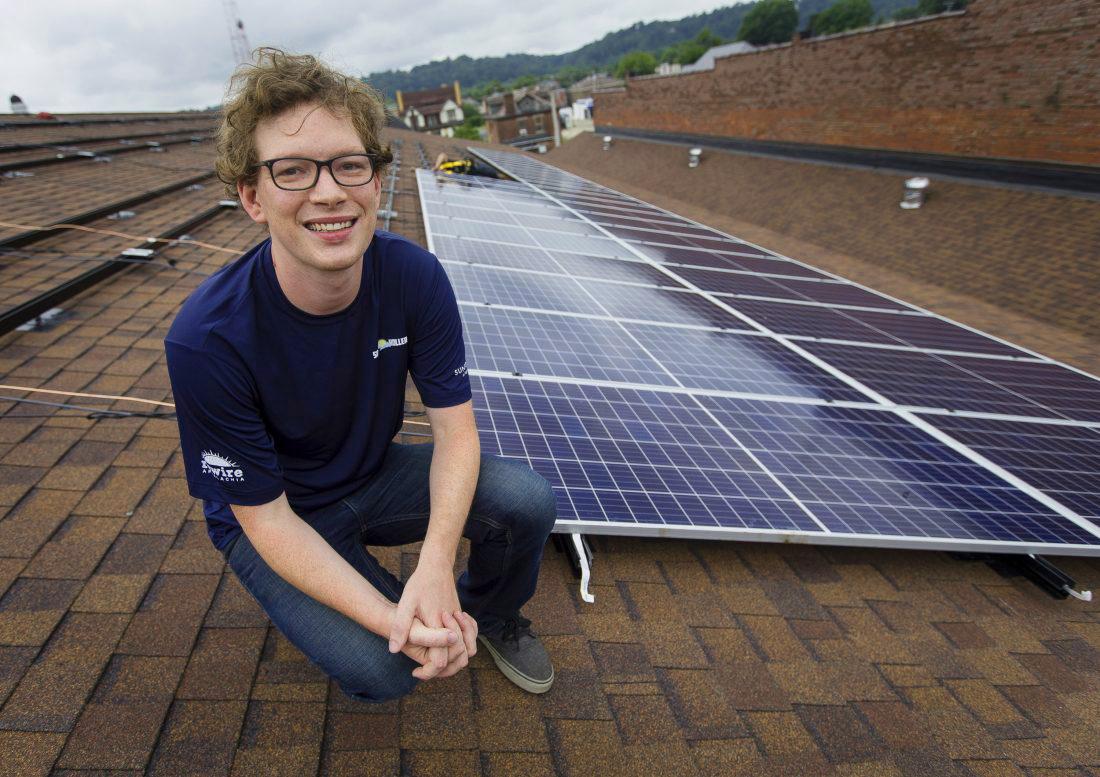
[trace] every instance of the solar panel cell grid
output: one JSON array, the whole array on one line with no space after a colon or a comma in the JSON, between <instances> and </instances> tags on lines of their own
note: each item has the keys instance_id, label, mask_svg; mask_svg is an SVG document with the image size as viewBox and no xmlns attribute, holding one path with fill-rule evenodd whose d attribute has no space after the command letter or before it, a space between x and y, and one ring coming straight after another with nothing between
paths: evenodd
<instances>
[{"instance_id":1,"label":"solar panel cell grid","mask_svg":"<svg viewBox=\"0 0 1100 777\"><path fill-rule=\"evenodd\" d=\"M728 261L730 266L735 269L763 274L822 279L830 279L825 274L799 264L779 258L769 259L769 258L738 255L722 254Z\"/></svg>"},{"instance_id":2,"label":"solar panel cell grid","mask_svg":"<svg viewBox=\"0 0 1100 777\"><path fill-rule=\"evenodd\" d=\"M870 307L888 310L913 310L912 307L848 283L802 281L785 279L779 282L782 286L808 300L829 304Z\"/></svg>"},{"instance_id":3,"label":"solar panel cell grid","mask_svg":"<svg viewBox=\"0 0 1100 777\"><path fill-rule=\"evenodd\" d=\"M752 328L735 316L719 309L700 295L694 293L652 288L637 287L596 281L584 281L584 288L593 297L614 317L724 328L741 329Z\"/></svg>"},{"instance_id":4,"label":"solar panel cell grid","mask_svg":"<svg viewBox=\"0 0 1100 777\"><path fill-rule=\"evenodd\" d=\"M473 369L519 373L533 375L648 384L671 385L675 383L616 322L534 313L523 313L480 306L461 305L460 309L463 320L468 362Z\"/></svg>"},{"instance_id":5,"label":"solar panel cell grid","mask_svg":"<svg viewBox=\"0 0 1100 777\"><path fill-rule=\"evenodd\" d=\"M1097 544L1100 540L895 415L881 411L702 397L701 402L801 500L832 532L984 540Z\"/></svg>"},{"instance_id":6,"label":"solar panel cell grid","mask_svg":"<svg viewBox=\"0 0 1100 777\"><path fill-rule=\"evenodd\" d=\"M661 263L671 263L705 268L710 267L726 269L739 269L733 262L731 257L697 249L632 243L631 248L653 261Z\"/></svg>"},{"instance_id":7,"label":"solar panel cell grid","mask_svg":"<svg viewBox=\"0 0 1100 777\"><path fill-rule=\"evenodd\" d=\"M432 221L432 228L440 233L461 237L475 238L489 241L534 246L536 241L527 230L518 225L491 224L453 219L441 219Z\"/></svg>"},{"instance_id":8,"label":"solar panel cell grid","mask_svg":"<svg viewBox=\"0 0 1100 777\"><path fill-rule=\"evenodd\" d=\"M823 338L831 338L863 342L898 343L895 338L864 325L836 310L813 306L735 298L729 298L722 301L777 333Z\"/></svg>"},{"instance_id":9,"label":"solar panel cell grid","mask_svg":"<svg viewBox=\"0 0 1100 777\"><path fill-rule=\"evenodd\" d=\"M495 304L580 313L601 313L583 293L577 283L569 278L492 268L478 268L446 262L444 266L453 286L456 296L460 301Z\"/></svg>"},{"instance_id":10,"label":"solar panel cell grid","mask_svg":"<svg viewBox=\"0 0 1100 777\"><path fill-rule=\"evenodd\" d=\"M817 527L751 459L735 447L721 429L689 398L681 395L540 382L473 377L475 404L483 451L524 458L551 482L558 496L560 520L816 531Z\"/></svg>"},{"instance_id":11,"label":"solar panel cell grid","mask_svg":"<svg viewBox=\"0 0 1100 777\"><path fill-rule=\"evenodd\" d=\"M573 276L582 276L607 280L677 287L682 286L671 277L645 262L625 260L620 258L608 258L553 252L553 258L563 269L566 274Z\"/></svg>"},{"instance_id":12,"label":"solar panel cell grid","mask_svg":"<svg viewBox=\"0 0 1100 777\"><path fill-rule=\"evenodd\" d=\"M966 411L998 413L1029 416L1052 416L1053 412L1010 391L957 368L944 357L919 352L808 342L799 342L800 346L898 404Z\"/></svg>"},{"instance_id":13,"label":"solar panel cell grid","mask_svg":"<svg viewBox=\"0 0 1100 777\"><path fill-rule=\"evenodd\" d=\"M656 231L638 228L615 226L606 228L609 233L620 239L627 241L653 243L664 245L680 246L689 247L695 245L691 240L672 231Z\"/></svg>"},{"instance_id":14,"label":"solar panel cell grid","mask_svg":"<svg viewBox=\"0 0 1100 777\"><path fill-rule=\"evenodd\" d=\"M705 291L723 294L745 294L786 299L803 299L800 295L788 289L778 281L757 275L740 272L722 272L682 267L669 267L672 271L694 285Z\"/></svg>"},{"instance_id":15,"label":"solar panel cell grid","mask_svg":"<svg viewBox=\"0 0 1100 777\"><path fill-rule=\"evenodd\" d=\"M691 388L736 391L777 396L816 398L829 401L840 400L867 401L865 396L770 338L724 332L657 327L628 323L626 327L683 385Z\"/></svg>"},{"instance_id":16,"label":"solar panel cell grid","mask_svg":"<svg viewBox=\"0 0 1100 777\"><path fill-rule=\"evenodd\" d=\"M614 241L608 238L588 235L578 235L561 232L555 232L540 230L531 233L539 245L546 248L567 251L581 252L595 256L616 256L625 253L624 249Z\"/></svg>"},{"instance_id":17,"label":"solar panel cell grid","mask_svg":"<svg viewBox=\"0 0 1100 777\"><path fill-rule=\"evenodd\" d=\"M944 320L926 315L899 315L866 311L846 311L846 315L895 337L899 341L916 347L955 350L968 352L1022 356L1028 355L1018 349Z\"/></svg>"},{"instance_id":18,"label":"solar panel cell grid","mask_svg":"<svg viewBox=\"0 0 1100 777\"><path fill-rule=\"evenodd\" d=\"M558 266L547 254L544 250L533 247L503 245L485 241L459 238L437 235L434 240L435 251L438 258L445 261L456 261L478 263L510 268L541 271L556 271Z\"/></svg>"},{"instance_id":19,"label":"solar panel cell grid","mask_svg":"<svg viewBox=\"0 0 1100 777\"><path fill-rule=\"evenodd\" d=\"M1051 495L1081 516L1094 521L1100 520L1100 432L1088 428L1003 420L927 415L925 420L1035 487Z\"/></svg>"},{"instance_id":20,"label":"solar panel cell grid","mask_svg":"<svg viewBox=\"0 0 1100 777\"><path fill-rule=\"evenodd\" d=\"M952 364L1053 411L1076 420L1091 422L1100 422L1100 381L1056 364L1019 361L994 360L952 356L946 356L946 360Z\"/></svg>"}]
</instances>

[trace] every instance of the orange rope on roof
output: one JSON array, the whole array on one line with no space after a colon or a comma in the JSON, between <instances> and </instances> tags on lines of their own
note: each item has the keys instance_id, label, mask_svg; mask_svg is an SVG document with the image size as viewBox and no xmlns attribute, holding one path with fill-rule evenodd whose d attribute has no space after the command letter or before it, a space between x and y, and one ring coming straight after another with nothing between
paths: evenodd
<instances>
[{"instance_id":1,"label":"orange rope on roof","mask_svg":"<svg viewBox=\"0 0 1100 777\"><path fill-rule=\"evenodd\" d=\"M9 390L19 390L37 393L43 393L75 397L114 400L122 400L175 408L174 403L165 402L132 397L109 395L53 390L30 387L10 385L0 385L0 389Z\"/></svg>"},{"instance_id":2,"label":"orange rope on roof","mask_svg":"<svg viewBox=\"0 0 1100 777\"><path fill-rule=\"evenodd\" d=\"M167 407L174 408L174 403L165 402L133 397L54 390L22 386L0 384L0 390L16 390L84 398L115 400L121 400ZM404 420L404 424L431 426L431 423Z\"/></svg>"},{"instance_id":3,"label":"orange rope on roof","mask_svg":"<svg viewBox=\"0 0 1100 777\"><path fill-rule=\"evenodd\" d=\"M148 243L186 244L208 249L235 254L241 254L244 250L215 245L191 239L167 239L148 236L142 236L72 224L58 224L47 226L40 226L0 221L0 227L4 227L35 231L49 231L61 229L68 229L117 237L136 240Z\"/></svg>"}]
</instances>

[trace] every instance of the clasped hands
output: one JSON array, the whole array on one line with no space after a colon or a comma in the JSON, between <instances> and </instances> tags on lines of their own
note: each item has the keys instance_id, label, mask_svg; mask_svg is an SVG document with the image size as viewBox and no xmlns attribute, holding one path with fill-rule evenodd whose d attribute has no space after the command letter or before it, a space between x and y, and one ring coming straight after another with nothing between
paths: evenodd
<instances>
[{"instance_id":1,"label":"clasped hands","mask_svg":"<svg viewBox=\"0 0 1100 777\"><path fill-rule=\"evenodd\" d=\"M392 611L389 647L391 653L403 652L420 665L411 673L420 680L449 677L467 666L470 657L476 654L477 636L477 622L461 609L450 565L426 562L422 555L421 561L406 583L400 600Z\"/></svg>"}]
</instances>

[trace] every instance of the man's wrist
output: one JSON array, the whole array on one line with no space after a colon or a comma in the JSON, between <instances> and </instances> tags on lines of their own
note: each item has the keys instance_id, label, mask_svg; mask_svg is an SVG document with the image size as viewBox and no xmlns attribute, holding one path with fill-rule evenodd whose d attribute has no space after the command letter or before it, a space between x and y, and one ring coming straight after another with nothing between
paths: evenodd
<instances>
[{"instance_id":1,"label":"man's wrist","mask_svg":"<svg viewBox=\"0 0 1100 777\"><path fill-rule=\"evenodd\" d=\"M453 573L453 568L457 553L457 540L452 543L440 540L434 540L426 537L419 554L418 569L422 563L434 568L443 568Z\"/></svg>"}]
</instances>

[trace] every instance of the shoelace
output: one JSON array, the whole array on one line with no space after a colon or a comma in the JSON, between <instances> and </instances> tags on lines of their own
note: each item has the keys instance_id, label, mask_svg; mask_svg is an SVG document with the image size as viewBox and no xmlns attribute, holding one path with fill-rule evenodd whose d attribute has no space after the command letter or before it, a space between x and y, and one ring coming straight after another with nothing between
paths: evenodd
<instances>
[{"instance_id":1,"label":"shoelace","mask_svg":"<svg viewBox=\"0 0 1100 777\"><path fill-rule=\"evenodd\" d=\"M507 619L504 624L504 626L501 636L502 641L518 643L522 636L532 636L530 628L531 621L518 614L516 617Z\"/></svg>"}]
</instances>

